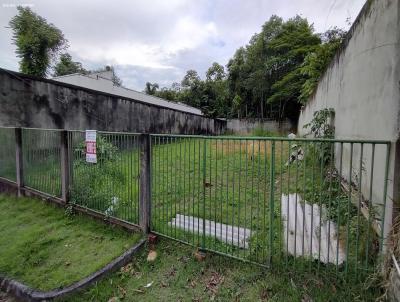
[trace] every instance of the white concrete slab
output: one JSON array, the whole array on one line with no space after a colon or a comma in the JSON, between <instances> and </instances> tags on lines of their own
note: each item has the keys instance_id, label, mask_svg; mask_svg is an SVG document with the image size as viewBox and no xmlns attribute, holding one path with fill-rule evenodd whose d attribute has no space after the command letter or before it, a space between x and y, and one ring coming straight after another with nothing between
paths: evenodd
<instances>
[{"instance_id":1,"label":"white concrete slab","mask_svg":"<svg viewBox=\"0 0 400 302\"><path fill-rule=\"evenodd\" d=\"M282 193L281 202L281 212L283 223L284 243L284 248L292 255L297 257L302 256L311 257L325 263L342 264L345 260L345 254L338 238L338 232L337 225L332 221L325 218L326 208L321 208L316 204L311 205L306 202L301 202L301 195L293 194L286 195Z\"/></svg>"},{"instance_id":2,"label":"white concrete slab","mask_svg":"<svg viewBox=\"0 0 400 302\"><path fill-rule=\"evenodd\" d=\"M204 222L205 233L207 236L214 237L227 244L238 246L238 247L248 249L248 243L249 239L252 234L250 229L219 223L209 220L204 220L200 218L191 216L187 216L179 214L176 214L176 217L172 219L173 220L167 224L170 226L175 227L189 232L203 234L203 224Z\"/></svg>"}]
</instances>

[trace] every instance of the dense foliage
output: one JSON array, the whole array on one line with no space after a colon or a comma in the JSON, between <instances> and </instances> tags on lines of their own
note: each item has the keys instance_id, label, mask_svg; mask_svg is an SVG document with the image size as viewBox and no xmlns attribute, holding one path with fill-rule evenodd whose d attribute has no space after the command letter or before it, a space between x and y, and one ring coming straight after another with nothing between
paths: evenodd
<instances>
[{"instance_id":1,"label":"dense foliage","mask_svg":"<svg viewBox=\"0 0 400 302\"><path fill-rule=\"evenodd\" d=\"M18 14L13 17L10 21L9 24L13 32L13 43L17 46L16 53L20 60L20 71L27 74L43 77L45 77L47 73L52 60L56 58L60 51L67 45L67 41L60 30L52 24L49 24L46 20L35 13L28 7L24 7L18 6Z\"/></svg>"},{"instance_id":2,"label":"dense foliage","mask_svg":"<svg viewBox=\"0 0 400 302\"><path fill-rule=\"evenodd\" d=\"M54 76L60 76L77 73L85 72L87 71L83 68L81 63L73 61L71 55L67 53L65 53L60 55L60 59L58 63L55 65L54 70Z\"/></svg>"},{"instance_id":3,"label":"dense foliage","mask_svg":"<svg viewBox=\"0 0 400 302\"><path fill-rule=\"evenodd\" d=\"M174 83L171 88L164 88L158 89L157 83L148 83L151 87L146 86L145 92L174 101L182 102L202 109L206 115L214 117L252 117L263 118L268 117L280 120L284 118L297 119L301 105L305 103L313 92L319 79L340 45L346 33L342 30L335 28L321 34L315 33L312 25L304 18L297 16L285 21L277 16L272 16L262 27L262 31L252 37L247 45L238 49L228 63L226 67L214 62L207 72L203 81L195 70L189 70L180 83Z\"/></svg>"}]
</instances>

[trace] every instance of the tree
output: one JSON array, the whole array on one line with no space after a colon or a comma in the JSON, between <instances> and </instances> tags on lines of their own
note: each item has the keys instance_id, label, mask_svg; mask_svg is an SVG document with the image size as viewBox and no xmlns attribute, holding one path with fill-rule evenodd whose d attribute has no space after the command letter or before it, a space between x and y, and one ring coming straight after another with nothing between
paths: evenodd
<instances>
[{"instance_id":1,"label":"tree","mask_svg":"<svg viewBox=\"0 0 400 302\"><path fill-rule=\"evenodd\" d=\"M113 66L111 66L110 69L112 72L112 81L114 85L119 87L122 86L123 83L122 80L116 73Z\"/></svg>"},{"instance_id":2,"label":"tree","mask_svg":"<svg viewBox=\"0 0 400 302\"><path fill-rule=\"evenodd\" d=\"M225 79L225 72L224 67L216 62L214 62L211 67L207 70L206 75L206 77L207 81L211 82L214 81L221 81Z\"/></svg>"},{"instance_id":3,"label":"tree","mask_svg":"<svg viewBox=\"0 0 400 302\"><path fill-rule=\"evenodd\" d=\"M147 82L146 85L145 89L145 93L149 95L155 95L159 86L157 83L153 83L153 84L149 82Z\"/></svg>"},{"instance_id":4,"label":"tree","mask_svg":"<svg viewBox=\"0 0 400 302\"><path fill-rule=\"evenodd\" d=\"M16 53L20 60L19 64L21 72L28 74L42 77L46 76L51 63L67 45L67 41L61 31L51 23L49 24L46 20L35 13L28 7L24 7L18 6L18 14L11 19L9 24L13 32L13 42L17 48Z\"/></svg>"},{"instance_id":5,"label":"tree","mask_svg":"<svg viewBox=\"0 0 400 302\"><path fill-rule=\"evenodd\" d=\"M321 35L321 39L323 43L318 46L315 51L307 55L301 68L301 72L302 76L306 78L301 88L301 93L299 98L301 103L305 104L315 90L318 84L319 79L331 61L338 49L342 43L346 35L346 31L345 31L336 27L327 31Z\"/></svg>"},{"instance_id":6,"label":"tree","mask_svg":"<svg viewBox=\"0 0 400 302\"><path fill-rule=\"evenodd\" d=\"M240 119L241 115L240 117L240 110L242 102L242 100L240 96L239 95L235 95L235 96L232 102L232 109L233 113L237 113L237 117Z\"/></svg>"},{"instance_id":7,"label":"tree","mask_svg":"<svg viewBox=\"0 0 400 302\"><path fill-rule=\"evenodd\" d=\"M196 70L188 70L186 73L186 74L181 82L181 86L184 88L193 88L200 83L201 80Z\"/></svg>"},{"instance_id":8,"label":"tree","mask_svg":"<svg viewBox=\"0 0 400 302\"><path fill-rule=\"evenodd\" d=\"M82 66L81 62L76 62L72 61L72 58L70 54L66 53L60 55L60 59L59 61L54 68L54 76L59 76L77 73L85 73L86 71Z\"/></svg>"},{"instance_id":9,"label":"tree","mask_svg":"<svg viewBox=\"0 0 400 302\"><path fill-rule=\"evenodd\" d=\"M344 32L337 29L331 30L321 35L314 32L313 26L304 18L296 16L286 21L279 17L274 15L262 26L261 32L253 35L248 44L238 49L228 63L226 69L215 61L205 73L205 80L201 79L195 70L188 70L181 82L181 86L169 88L163 88L155 93L159 96L171 100L178 101L201 109L206 116L215 117L231 117L248 118L252 117L259 118L269 117L279 120L286 118L296 121L299 115L300 107L306 100L315 87L321 74L326 67L342 40Z\"/></svg>"},{"instance_id":10,"label":"tree","mask_svg":"<svg viewBox=\"0 0 400 302\"><path fill-rule=\"evenodd\" d=\"M269 103L279 104L280 120L284 116L288 117L296 122L299 114L300 105L299 98L305 79L301 74L301 68L307 55L315 50L317 46L321 43L320 37L314 33L313 26L308 23L307 19L297 16L290 19L282 25L280 32L272 39L268 45L269 50L271 54L270 62L273 63L277 81L271 86L272 90L272 94L267 98Z\"/></svg>"}]
</instances>

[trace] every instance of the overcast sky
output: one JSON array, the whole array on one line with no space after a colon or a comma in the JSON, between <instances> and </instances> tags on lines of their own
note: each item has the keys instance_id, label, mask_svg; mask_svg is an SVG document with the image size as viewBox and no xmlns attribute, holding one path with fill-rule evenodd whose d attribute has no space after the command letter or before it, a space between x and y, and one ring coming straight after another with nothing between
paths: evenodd
<instances>
[{"instance_id":1,"label":"overcast sky","mask_svg":"<svg viewBox=\"0 0 400 302\"><path fill-rule=\"evenodd\" d=\"M15 55L15 47L11 43L11 31L8 27L8 22L16 12L16 5L23 3L31 6L34 11L58 27L69 41L69 51L75 60L82 62L86 69L96 68L106 65L114 65L125 86L142 91L146 81L156 82L163 86L167 86L176 81L180 81L187 69L196 69L203 78L206 70L215 61L225 65L232 56L237 48L246 44L254 33L259 32L262 25L271 15L275 14L287 19L298 14L307 18L314 26L317 32L322 32L334 26L348 28L346 20L354 21L365 0L152 0L126 0L122 1L80 0L57 1L51 0L26 0L22 1L0 0L0 67L18 71L18 60Z\"/></svg>"}]
</instances>

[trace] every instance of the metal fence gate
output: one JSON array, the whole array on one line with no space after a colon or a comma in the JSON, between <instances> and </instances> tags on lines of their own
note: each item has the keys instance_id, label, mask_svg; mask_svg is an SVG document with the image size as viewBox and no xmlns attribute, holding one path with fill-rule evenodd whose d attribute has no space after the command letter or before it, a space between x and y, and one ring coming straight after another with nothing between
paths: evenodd
<instances>
[{"instance_id":1,"label":"metal fence gate","mask_svg":"<svg viewBox=\"0 0 400 302\"><path fill-rule=\"evenodd\" d=\"M361 274L373 270L383 246L387 179L390 144L386 142L341 140L270 138L235 137L214 137L171 135L151 135L152 165L152 203L151 228L153 232L206 250L266 266L285 267L296 267L313 270L323 266L337 272Z\"/></svg>"}]
</instances>

